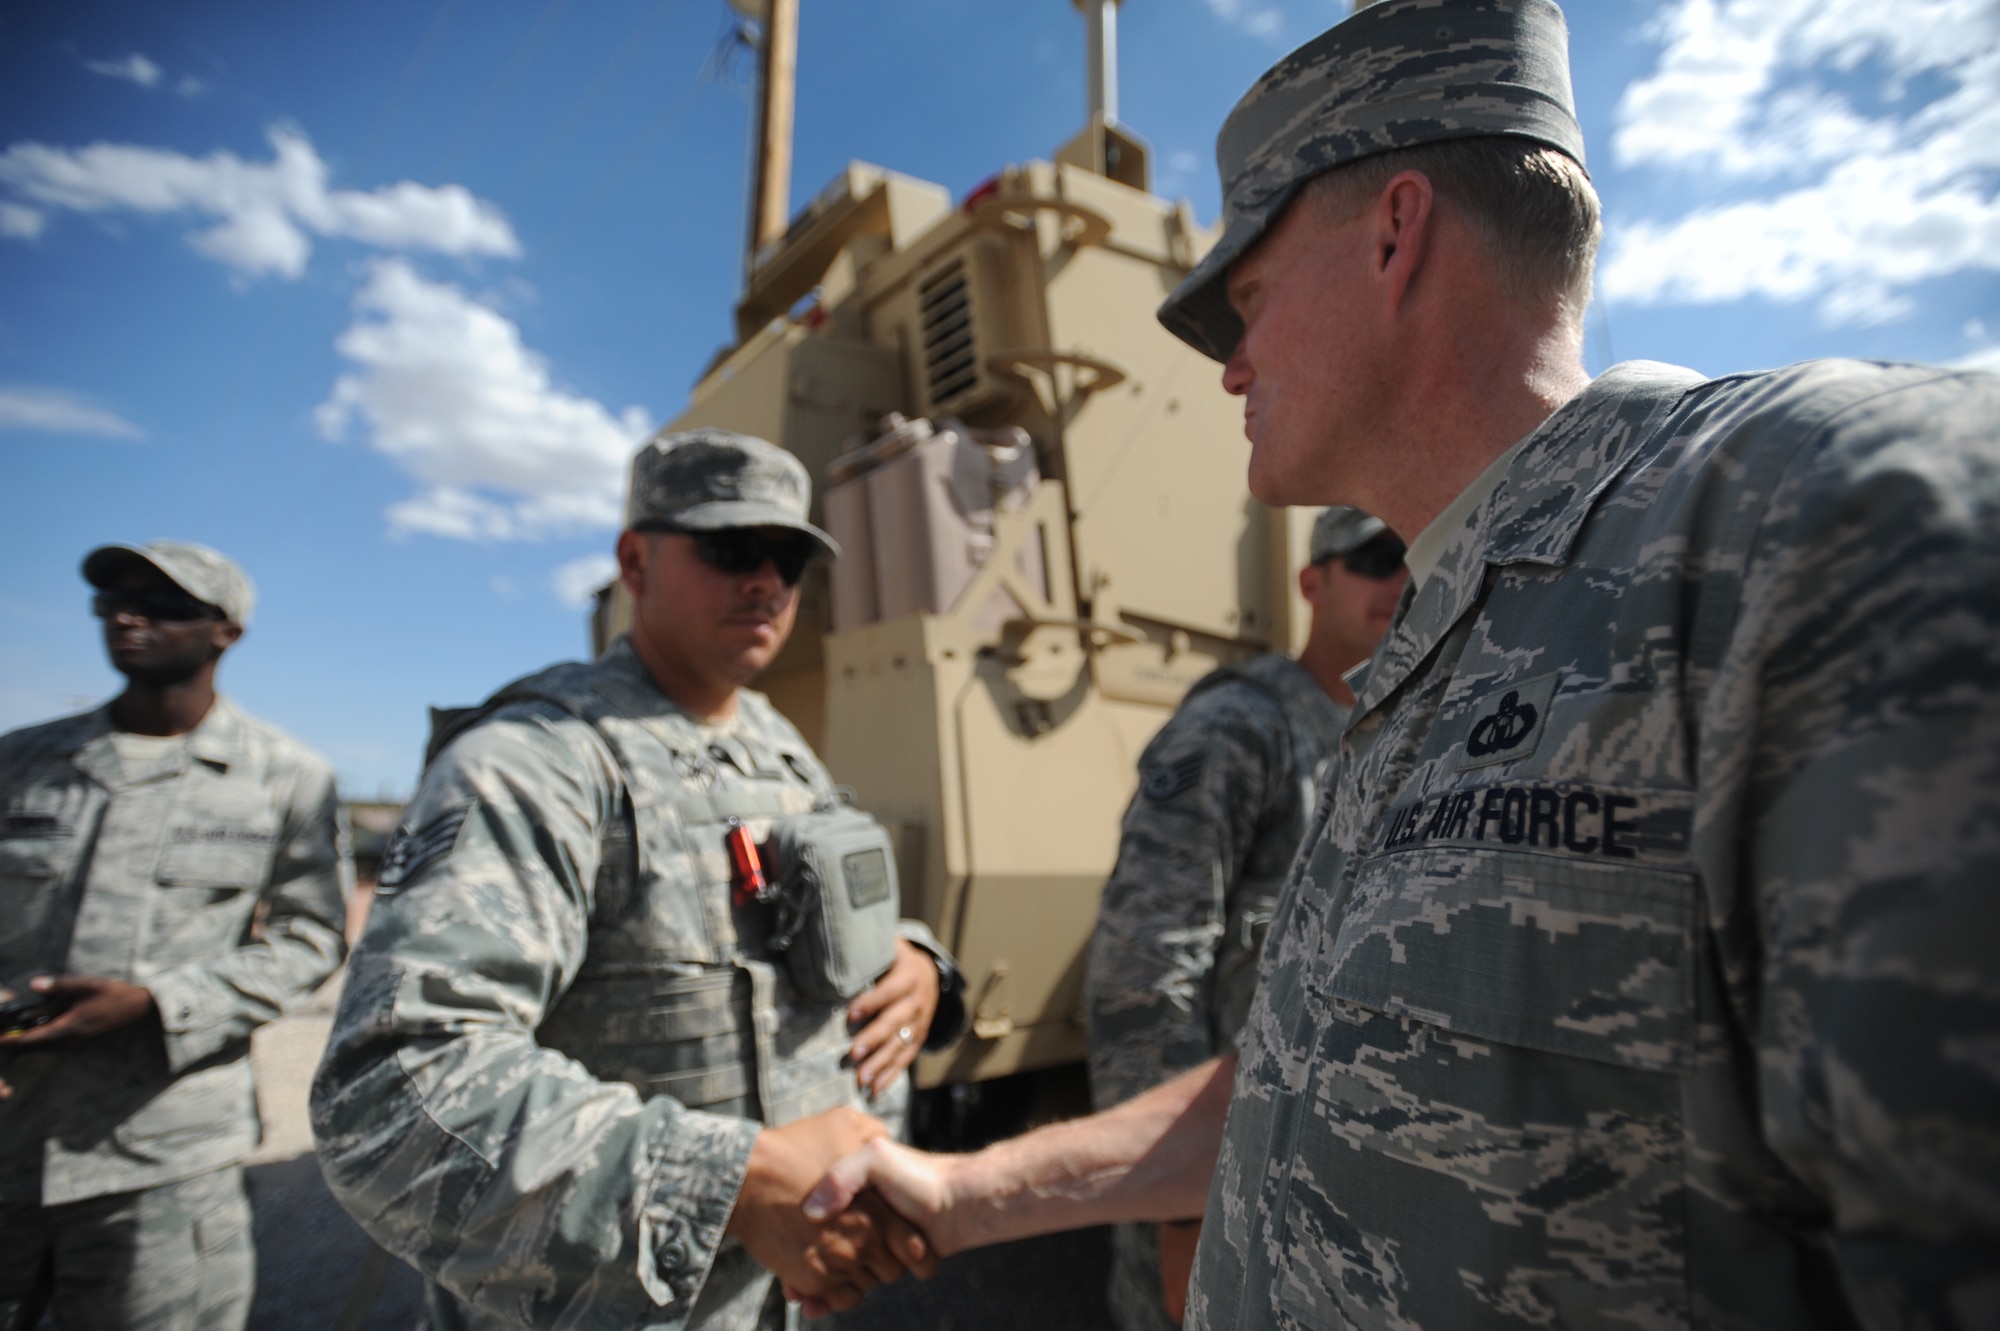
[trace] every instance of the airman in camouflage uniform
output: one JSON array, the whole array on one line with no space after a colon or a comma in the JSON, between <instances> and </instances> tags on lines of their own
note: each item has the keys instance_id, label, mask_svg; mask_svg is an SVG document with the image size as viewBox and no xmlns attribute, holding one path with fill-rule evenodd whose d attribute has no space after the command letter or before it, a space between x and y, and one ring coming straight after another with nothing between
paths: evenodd
<instances>
[{"instance_id":1,"label":"airman in camouflage uniform","mask_svg":"<svg viewBox=\"0 0 2000 1331\"><path fill-rule=\"evenodd\" d=\"M2000 379L1970 371L1830 362L1713 380L1645 362L1584 376L1579 328L1598 227L1570 102L1562 16L1548 0L1389 0L1366 8L1275 66L1234 111L1217 150L1228 199L1224 237L1161 311L1163 322L1224 363L1224 387L1245 396L1252 490L1267 502L1348 498L1410 533L1411 589L1357 691L1307 844L1281 895L1239 1053L1102 1114L965 1158L931 1158L874 1142L837 1167L807 1203L816 1212L868 1183L927 1226L943 1252L1100 1218L1182 1214L1186 1180L1220 1141L1187 1316L1199 1328L2000 1326L2000 617Z\"/></svg>"},{"instance_id":2,"label":"airman in camouflage uniform","mask_svg":"<svg viewBox=\"0 0 2000 1331\"><path fill-rule=\"evenodd\" d=\"M1300 659L1276 652L1218 670L1196 684L1141 756L1139 789L1125 815L1118 859L1104 890L1086 968L1090 1076L1094 1102L1107 1108L1235 1048L1256 982L1258 957L1280 886L1308 825L1321 762L1332 750L1354 697L1340 676L1365 659L1389 621L1404 579L1403 546L1379 518L1342 506L1323 510L1314 524L1300 589L1313 609L1312 627ZM1114 1230L1109 1306L1121 1331L1177 1326L1198 1221L1175 1226L1121 1225ZM1163 1268L1179 1281L1163 1306Z\"/></svg>"},{"instance_id":3,"label":"airman in camouflage uniform","mask_svg":"<svg viewBox=\"0 0 2000 1331\"><path fill-rule=\"evenodd\" d=\"M1189 1321L1207 1327L1590 1325L1787 1327L1994 1324L2000 1306L2000 968L1988 943L2000 930L2000 383L1976 373L1832 363L1718 380L1647 363L1607 371L1500 458L1412 542L1413 593L1369 666L1305 854L1279 906L1242 1048ZM1234 111L1217 149L1230 195L1230 233L1162 316L1229 365L1224 383L1255 392L1258 241L1306 176L1382 150L1498 129L1582 161L1553 4L1396 0L1364 11L1276 66ZM1211 318L1222 281L1249 287Z\"/></svg>"},{"instance_id":4,"label":"airman in camouflage uniform","mask_svg":"<svg viewBox=\"0 0 2000 1331\"><path fill-rule=\"evenodd\" d=\"M0 1046L0 1327L32 1328L48 1306L64 1329L243 1327L254 1287L254 1255L241 1166L259 1131L248 1050L251 1032L312 992L341 961L343 900L351 879L331 772L313 753L213 692L214 666L251 616L251 585L236 565L205 547L162 541L147 547L104 546L84 560L113 664L131 681L121 697L96 710L0 737L0 981L17 1000L41 996L69 1007Z\"/></svg>"},{"instance_id":5,"label":"airman in camouflage uniform","mask_svg":"<svg viewBox=\"0 0 2000 1331\"><path fill-rule=\"evenodd\" d=\"M1634 363L1606 373L1531 438L1459 530L1364 674L1332 788L1273 929L1241 1059L1222 1158L1196 1283L1197 1324L1212 1326L1583 1324L1781 1326L1991 1324L2000 1245L2000 1072L1981 1054L2000 1032L1990 939L2000 936L2000 842L1990 833L2000 799L2000 386L1982 375L1833 363L1712 382L1666 367Z\"/></svg>"},{"instance_id":6,"label":"airman in camouflage uniform","mask_svg":"<svg viewBox=\"0 0 2000 1331\"><path fill-rule=\"evenodd\" d=\"M634 629L594 663L560 666L516 683L447 728L389 852L311 1103L321 1161L334 1192L379 1243L432 1278L430 1316L437 1327L563 1326L774 1328L797 1322L766 1264L800 1236L756 1227L770 1169L758 1151L865 1139L907 1107L906 1067L926 1038L951 1039L959 1016L932 1023L946 959L921 925L909 924L888 977L851 1005L806 1000L773 950L769 912L737 891L747 885L726 847L736 826L761 841L777 820L835 802L832 780L798 733L761 695L738 687L783 645L808 560L837 547L807 521L807 475L796 459L760 439L700 430L652 443L634 460L633 528L620 537L621 572L635 596ZM827 1156L813 1156L779 1206L788 1217ZM824 1299L832 1286L810 1287L797 1257L786 1283ZM902 1273L879 1256L857 1290Z\"/></svg>"}]
</instances>

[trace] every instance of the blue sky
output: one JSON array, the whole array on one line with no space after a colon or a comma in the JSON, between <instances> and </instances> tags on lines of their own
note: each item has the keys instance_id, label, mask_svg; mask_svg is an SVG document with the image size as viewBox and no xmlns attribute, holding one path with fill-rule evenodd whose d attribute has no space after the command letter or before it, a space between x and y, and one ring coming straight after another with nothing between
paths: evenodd
<instances>
[{"instance_id":1,"label":"blue sky","mask_svg":"<svg viewBox=\"0 0 2000 1331\"><path fill-rule=\"evenodd\" d=\"M678 413L695 376L727 336L741 269L752 58L732 44L725 0L415 0L401 4L17 0L0 11L0 607L0 729L80 709L116 691L75 568L94 544L169 536L217 545L251 570L263 604L223 674L237 698L326 753L352 793L408 790L430 704L474 702L504 680L585 648L580 591L608 566L623 457L654 426ZM1591 0L1568 7L1579 109L1608 225L1587 349L1591 367L1646 356L1717 373L1828 355L2000 364L2000 2L1968 0ZM856 158L967 190L1006 164L1049 154L1082 123L1083 25L1068 0L803 0L795 203ZM1228 107L1269 63L1346 12L1335 0L1128 0L1120 20L1122 119L1153 144L1158 192L1189 197L1204 223L1219 211L1210 145Z\"/></svg>"}]
</instances>

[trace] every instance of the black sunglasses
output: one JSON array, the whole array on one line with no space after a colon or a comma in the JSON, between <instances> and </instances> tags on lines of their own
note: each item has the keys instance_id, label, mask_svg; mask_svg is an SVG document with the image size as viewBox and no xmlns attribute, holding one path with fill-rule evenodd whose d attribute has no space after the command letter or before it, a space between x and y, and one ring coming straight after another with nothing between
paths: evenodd
<instances>
[{"instance_id":1,"label":"black sunglasses","mask_svg":"<svg viewBox=\"0 0 2000 1331\"><path fill-rule=\"evenodd\" d=\"M752 528L732 528L720 530L688 532L696 554L705 563L722 572L739 576L757 572L769 561L773 563L786 586L795 586L819 549L812 540L800 533L771 534Z\"/></svg>"},{"instance_id":2,"label":"black sunglasses","mask_svg":"<svg viewBox=\"0 0 2000 1331\"><path fill-rule=\"evenodd\" d=\"M1373 580L1387 580L1403 568L1406 548L1399 538L1385 533L1338 557L1349 573Z\"/></svg>"},{"instance_id":3,"label":"black sunglasses","mask_svg":"<svg viewBox=\"0 0 2000 1331\"><path fill-rule=\"evenodd\" d=\"M222 610L177 588L158 588L98 591L91 599L92 614L99 619L108 620L121 613L137 616L152 622L187 622L224 617Z\"/></svg>"}]
</instances>

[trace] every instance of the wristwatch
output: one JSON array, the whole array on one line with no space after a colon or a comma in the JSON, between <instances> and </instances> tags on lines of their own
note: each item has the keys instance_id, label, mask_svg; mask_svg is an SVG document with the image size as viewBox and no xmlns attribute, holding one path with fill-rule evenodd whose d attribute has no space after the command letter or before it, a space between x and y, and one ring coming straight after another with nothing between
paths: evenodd
<instances>
[{"instance_id":1,"label":"wristwatch","mask_svg":"<svg viewBox=\"0 0 2000 1331\"><path fill-rule=\"evenodd\" d=\"M937 968L939 985L937 1006L927 1035L922 1047L925 1052L934 1052L950 1045L963 1034L967 1021L964 997L965 981L962 973L949 955L923 946Z\"/></svg>"}]
</instances>

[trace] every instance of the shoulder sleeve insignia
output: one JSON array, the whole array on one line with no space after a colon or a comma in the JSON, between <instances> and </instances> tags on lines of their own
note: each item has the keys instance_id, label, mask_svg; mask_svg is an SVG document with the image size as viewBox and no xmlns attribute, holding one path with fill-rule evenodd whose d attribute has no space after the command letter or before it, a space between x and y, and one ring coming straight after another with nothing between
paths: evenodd
<instances>
[{"instance_id":1,"label":"shoulder sleeve insignia","mask_svg":"<svg viewBox=\"0 0 2000 1331\"><path fill-rule=\"evenodd\" d=\"M446 811L420 827L399 826L385 853L377 881L377 891L394 891L417 877L434 863L447 856L454 848L464 824L476 806L474 801Z\"/></svg>"},{"instance_id":2,"label":"shoulder sleeve insignia","mask_svg":"<svg viewBox=\"0 0 2000 1331\"><path fill-rule=\"evenodd\" d=\"M1205 751L1196 751L1172 762L1150 767L1143 774L1140 791L1149 802L1158 803L1171 801L1195 786L1200 779L1205 763Z\"/></svg>"}]
</instances>

